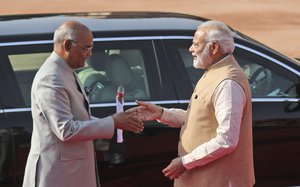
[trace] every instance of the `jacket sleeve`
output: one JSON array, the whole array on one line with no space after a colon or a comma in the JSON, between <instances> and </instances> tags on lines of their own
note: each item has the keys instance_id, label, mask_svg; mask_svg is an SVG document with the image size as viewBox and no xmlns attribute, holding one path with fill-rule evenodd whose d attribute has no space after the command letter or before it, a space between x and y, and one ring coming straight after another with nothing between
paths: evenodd
<instances>
[{"instance_id":1,"label":"jacket sleeve","mask_svg":"<svg viewBox=\"0 0 300 187\"><path fill-rule=\"evenodd\" d=\"M114 131L114 122L112 117L108 117L100 119L98 118L93 118L85 120L74 120L74 115L72 114L69 94L66 89L61 80L54 75L49 75L39 80L35 89L33 92L35 92L36 107L38 110L38 116L44 123L40 125L48 125L54 133L60 140L65 141L80 141L98 139L112 138Z\"/></svg>"}]
</instances>

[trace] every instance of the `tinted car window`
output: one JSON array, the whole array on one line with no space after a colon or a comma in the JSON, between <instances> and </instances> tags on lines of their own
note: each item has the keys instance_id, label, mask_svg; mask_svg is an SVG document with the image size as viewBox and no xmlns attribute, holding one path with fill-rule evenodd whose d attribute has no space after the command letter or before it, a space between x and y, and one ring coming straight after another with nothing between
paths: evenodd
<instances>
[{"instance_id":1,"label":"tinted car window","mask_svg":"<svg viewBox=\"0 0 300 187\"><path fill-rule=\"evenodd\" d=\"M278 65L274 62L268 59L240 48L236 47L235 52L235 56L240 65L243 69L249 80L251 88L253 98L260 97L274 98L278 98L291 97L289 98L297 97L296 87L297 83L297 79L293 79L293 78L289 76L290 72L287 71L283 68Z\"/></svg>"},{"instance_id":2,"label":"tinted car window","mask_svg":"<svg viewBox=\"0 0 300 187\"><path fill-rule=\"evenodd\" d=\"M193 57L188 50L188 48L177 48L179 55L180 53L181 61L183 62L188 75L192 83L193 87L197 86L196 85L196 84L203 74L205 70L199 69L194 68L193 63Z\"/></svg>"},{"instance_id":3,"label":"tinted car window","mask_svg":"<svg viewBox=\"0 0 300 187\"><path fill-rule=\"evenodd\" d=\"M14 72L21 92L26 106L30 106L31 102L30 98L31 92L31 87L33 79L37 71L50 54L51 53L30 53L26 54L16 54L8 55L8 57Z\"/></svg>"},{"instance_id":4,"label":"tinted car window","mask_svg":"<svg viewBox=\"0 0 300 187\"><path fill-rule=\"evenodd\" d=\"M289 80L288 72L278 65L268 59L240 48L236 47L234 55L244 72L247 76L250 83L253 98L263 97L274 98L282 98L291 97L289 98L297 97L296 87L297 83L297 80L292 78L292 76ZM187 73L194 87L199 79L203 75L203 70L198 70L193 67L193 58L189 52L188 49L189 46L185 47L179 46L178 45L177 52L180 56L181 62L183 63Z\"/></svg>"},{"instance_id":5,"label":"tinted car window","mask_svg":"<svg viewBox=\"0 0 300 187\"><path fill-rule=\"evenodd\" d=\"M115 102L115 96L118 85L122 84L125 88L125 101L133 101L137 99L142 100L148 100L155 99L157 94L151 94L149 90L149 82L158 82L150 79L146 72L152 72L152 67L155 63L153 48L151 46L151 42L139 41L134 42L95 42L95 46L93 50L93 54L91 58L87 60L86 66L78 70L77 71L79 77L84 86L89 93L90 102L92 103ZM12 54L6 54L16 78L18 88L22 95L22 105L27 107L31 104L30 98L32 81L38 69L51 53L50 51L44 52L37 52L33 50L27 53L27 50L13 50L16 52ZM147 65L144 64L148 61Z\"/></svg>"},{"instance_id":6,"label":"tinted car window","mask_svg":"<svg viewBox=\"0 0 300 187\"><path fill-rule=\"evenodd\" d=\"M92 57L87 61L86 66L78 71L78 76L85 88L89 89L89 97L91 103L114 102L117 88L119 85L123 85L125 89L125 101L133 101L137 99L142 100L149 100L151 97L149 90L148 77L145 64L147 55L148 56L149 50L147 46L147 42L100 42L95 44Z\"/></svg>"},{"instance_id":7,"label":"tinted car window","mask_svg":"<svg viewBox=\"0 0 300 187\"><path fill-rule=\"evenodd\" d=\"M29 44L19 45L12 43L12 46L8 45L0 48L0 55L2 70L4 71L1 75L2 79L9 84L6 84L6 90L4 93L3 99L5 102L4 104L6 108L22 107L29 107L31 103L30 102L30 94L32 82L35 75L38 69L45 60L49 55L53 49L52 45L46 44L39 44L33 45Z\"/></svg>"}]
</instances>

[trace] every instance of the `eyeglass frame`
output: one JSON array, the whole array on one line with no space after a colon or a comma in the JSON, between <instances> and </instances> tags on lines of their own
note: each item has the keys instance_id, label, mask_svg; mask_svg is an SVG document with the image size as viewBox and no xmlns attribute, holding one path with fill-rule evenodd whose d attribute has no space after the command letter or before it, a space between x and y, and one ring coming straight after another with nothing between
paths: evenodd
<instances>
[{"instance_id":1,"label":"eyeglass frame","mask_svg":"<svg viewBox=\"0 0 300 187\"><path fill-rule=\"evenodd\" d=\"M81 44L81 43L70 39L71 42L81 47L87 51L87 52L91 52L93 48L93 46L88 46Z\"/></svg>"}]
</instances>

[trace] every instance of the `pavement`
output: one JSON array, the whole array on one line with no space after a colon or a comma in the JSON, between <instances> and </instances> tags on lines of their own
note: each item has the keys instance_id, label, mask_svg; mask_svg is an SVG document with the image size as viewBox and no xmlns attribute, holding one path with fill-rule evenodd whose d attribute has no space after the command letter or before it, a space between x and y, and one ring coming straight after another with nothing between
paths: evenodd
<instances>
[{"instance_id":1,"label":"pavement","mask_svg":"<svg viewBox=\"0 0 300 187\"><path fill-rule=\"evenodd\" d=\"M0 15L25 14L50 13L78 12L93 11L156 11L184 13L222 21L241 32L270 47L291 57L300 57L300 0L221 0L217 1L205 0L120 0L85 0L83 1L73 0L3 0L0 3Z\"/></svg>"}]
</instances>

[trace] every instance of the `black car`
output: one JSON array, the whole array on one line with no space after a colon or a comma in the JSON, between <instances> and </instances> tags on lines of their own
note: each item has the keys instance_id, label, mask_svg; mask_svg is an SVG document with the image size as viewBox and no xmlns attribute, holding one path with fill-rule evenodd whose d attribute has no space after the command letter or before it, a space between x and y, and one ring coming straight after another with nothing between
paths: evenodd
<instances>
[{"instance_id":1,"label":"black car","mask_svg":"<svg viewBox=\"0 0 300 187\"><path fill-rule=\"evenodd\" d=\"M196 28L207 19L188 15L169 13L147 12L92 12L85 13L34 15L0 16L0 102L1 106L0 117L0 186L11 187L21 186L27 157L29 151L32 128L31 105L30 99L31 85L36 72L53 50L53 32L63 22L69 20L77 20L88 26L94 34L94 42L93 55L87 62L85 67L78 69L78 75L89 94L93 116L104 117L116 112L115 98L118 85L122 84L125 88L125 109L136 106L135 99L149 101L167 108L173 107L186 109L194 86L204 71L193 68L193 60L188 51ZM289 58L232 29L235 36L236 47L234 55L248 77L252 88L254 152L256 186L283 186L300 185L300 106L299 102L300 90L300 67L295 60ZM124 133L124 143L118 144L115 139L95 141L100 179L103 187L127 187L152 186L163 187L172 186L172 181L164 177L161 170L169 164L171 160L177 156L177 145L179 133L179 129L170 128L155 121L145 124L145 129L141 134Z\"/></svg>"}]
</instances>

